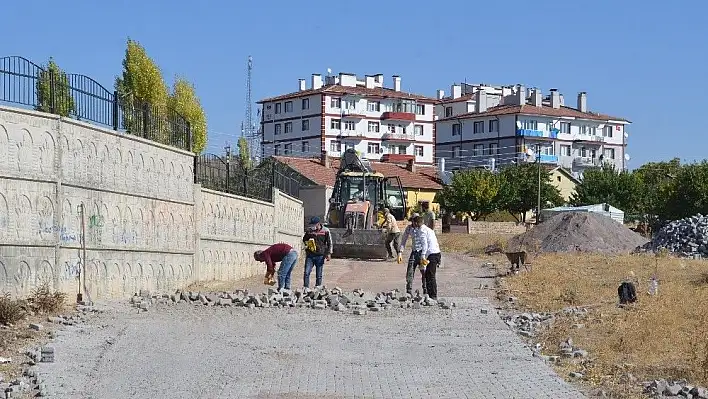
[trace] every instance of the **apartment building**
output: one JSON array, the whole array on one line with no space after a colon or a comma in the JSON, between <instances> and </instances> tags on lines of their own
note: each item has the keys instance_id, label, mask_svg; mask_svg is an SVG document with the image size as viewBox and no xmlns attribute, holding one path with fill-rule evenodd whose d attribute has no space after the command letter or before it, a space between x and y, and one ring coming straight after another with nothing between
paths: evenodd
<instances>
[{"instance_id":1,"label":"apartment building","mask_svg":"<svg viewBox=\"0 0 708 399\"><path fill-rule=\"evenodd\" d=\"M563 95L553 88L545 97L537 87L529 90L522 86L452 85L450 96L446 97L441 89L437 93L436 115L441 115L436 122L436 151L450 169L462 169L472 167L496 168L511 163L539 161L544 164L560 166L570 171L576 177L582 177L583 170L608 162L613 163L619 170L626 167L625 153L628 135L626 129L630 122L626 119L589 111L587 105L587 92L578 93L576 108L566 106Z\"/></svg>"},{"instance_id":2,"label":"apartment building","mask_svg":"<svg viewBox=\"0 0 708 399\"><path fill-rule=\"evenodd\" d=\"M323 78L318 74L313 74L309 89L304 79L299 79L297 91L259 101L261 107L261 127L263 138L262 152L264 157L274 155L307 157L320 156L323 152L330 156L339 157L347 148L354 148L366 158L374 161L411 162L423 164L433 164L435 157L435 131L434 114L435 98L408 93L401 90L401 77L392 75L392 88L384 87L384 75L367 75L361 80L354 74L340 73Z\"/></svg>"}]
</instances>

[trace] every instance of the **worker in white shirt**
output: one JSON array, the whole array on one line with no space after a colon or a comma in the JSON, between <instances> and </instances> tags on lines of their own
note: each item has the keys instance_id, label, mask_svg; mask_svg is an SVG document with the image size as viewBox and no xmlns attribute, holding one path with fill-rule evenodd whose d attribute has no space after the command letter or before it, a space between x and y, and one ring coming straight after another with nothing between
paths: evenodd
<instances>
[{"instance_id":1,"label":"worker in white shirt","mask_svg":"<svg viewBox=\"0 0 708 399\"><path fill-rule=\"evenodd\" d=\"M381 227L385 229L386 235L386 239L385 244L388 255L387 260L393 259L393 253L391 247L392 242L393 244L393 250L397 252L397 257L401 257L400 251L400 247L399 243L401 235L401 233L394 215L390 212L389 208L384 208L383 212L384 214L384 220Z\"/></svg>"},{"instance_id":2,"label":"worker in white shirt","mask_svg":"<svg viewBox=\"0 0 708 399\"><path fill-rule=\"evenodd\" d=\"M402 254L409 237L412 239L412 249L408 261L406 277L406 292L412 295L412 287L416 272L416 270L420 264L422 249L422 239L420 231L414 224L415 217L416 219L420 215L414 212L409 219L411 222L404 231L399 249L397 262L402 264ZM424 273L421 273L422 277L422 286L424 296L427 292Z\"/></svg>"},{"instance_id":3,"label":"worker in white shirt","mask_svg":"<svg viewBox=\"0 0 708 399\"><path fill-rule=\"evenodd\" d=\"M421 247L421 253L420 268L424 275L428 296L432 299L437 299L437 294L436 271L441 259L441 251L434 231L424 224L423 218L419 216L413 220L414 225L420 230Z\"/></svg>"}]
</instances>

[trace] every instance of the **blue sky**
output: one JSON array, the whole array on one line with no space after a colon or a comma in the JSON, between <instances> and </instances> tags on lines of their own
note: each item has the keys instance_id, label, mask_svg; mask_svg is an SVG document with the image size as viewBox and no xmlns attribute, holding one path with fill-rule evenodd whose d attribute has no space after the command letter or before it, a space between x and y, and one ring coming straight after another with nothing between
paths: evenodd
<instances>
[{"instance_id":1,"label":"blue sky","mask_svg":"<svg viewBox=\"0 0 708 399\"><path fill-rule=\"evenodd\" d=\"M437 2L395 1L384 2L266 1L203 1L110 1L66 0L62 2L39 0L31 2L7 1L2 5L4 39L0 40L0 56L20 55L42 64L51 56L68 72L87 74L110 88L120 71L127 36L139 41L160 66L169 84L176 73L194 81L208 117L210 137L208 150L220 151L226 141L236 141L245 112L245 67L248 54L254 57L253 100L296 90L298 78L308 78L313 73L331 70L362 74L383 73L389 85L393 74L402 76L402 90L434 96L436 88L448 91L451 83L460 81L537 86L543 89L558 88L573 105L578 91L587 91L590 110L626 117L634 123L629 129L630 169L648 161L679 157L688 161L705 158L706 142L701 121L708 104L708 3L690 0L669 2L596 0L591 2L513 0L485 2L452 0Z\"/></svg>"}]
</instances>

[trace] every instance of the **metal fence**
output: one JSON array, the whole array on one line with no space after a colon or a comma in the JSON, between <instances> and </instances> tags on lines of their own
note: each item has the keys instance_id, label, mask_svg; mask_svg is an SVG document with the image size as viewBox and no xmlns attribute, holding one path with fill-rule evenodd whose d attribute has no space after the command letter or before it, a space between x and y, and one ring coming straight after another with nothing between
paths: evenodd
<instances>
[{"instance_id":1,"label":"metal fence","mask_svg":"<svg viewBox=\"0 0 708 399\"><path fill-rule=\"evenodd\" d=\"M116 91L110 91L88 76L59 72L55 69L41 67L21 56L0 57L0 102L12 103L30 107L36 110L74 118L78 120L87 121L160 143L191 151L191 131L188 121L178 113L166 106L157 106L120 97Z\"/></svg>"}]
</instances>

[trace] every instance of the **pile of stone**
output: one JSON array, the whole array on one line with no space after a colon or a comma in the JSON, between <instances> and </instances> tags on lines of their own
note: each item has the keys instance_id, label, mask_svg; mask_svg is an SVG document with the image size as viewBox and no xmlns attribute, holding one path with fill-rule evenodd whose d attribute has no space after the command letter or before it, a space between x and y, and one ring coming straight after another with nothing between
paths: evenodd
<instances>
[{"instance_id":1,"label":"pile of stone","mask_svg":"<svg viewBox=\"0 0 708 399\"><path fill-rule=\"evenodd\" d=\"M652 242L645 245L642 249L657 251L664 249L679 256L692 257L708 257L708 217L699 214L694 216L670 222L658 232Z\"/></svg>"},{"instance_id":2,"label":"pile of stone","mask_svg":"<svg viewBox=\"0 0 708 399\"><path fill-rule=\"evenodd\" d=\"M644 382L645 393L655 398L676 397L680 396L691 399L708 399L708 389L702 387L698 387L688 384L686 380L676 381L669 381L661 379L663 380L657 380Z\"/></svg>"},{"instance_id":3,"label":"pile of stone","mask_svg":"<svg viewBox=\"0 0 708 399\"><path fill-rule=\"evenodd\" d=\"M267 292L259 293L252 293L247 290L237 290L233 292L215 292L205 293L193 291L178 291L172 294L152 295L147 291L143 290L131 298L132 305L146 312L152 304L187 304L207 306L257 308L267 308L271 307L282 308L287 307L310 308L323 310L328 309L339 311L351 310L355 314L365 314L369 311L375 312L395 308L408 308L419 309L425 306L438 306L444 309L454 307L456 303L443 300L435 300L417 291L413 294L403 293L396 289L385 292L374 293L357 289L350 292L337 288L329 289L324 287L315 289L277 290L270 287Z\"/></svg>"},{"instance_id":4,"label":"pile of stone","mask_svg":"<svg viewBox=\"0 0 708 399\"><path fill-rule=\"evenodd\" d=\"M504 322L518 333L523 336L530 338L534 337L542 324L550 324L553 320L553 315L549 313L522 313L524 314L508 315L503 317Z\"/></svg>"}]
</instances>

